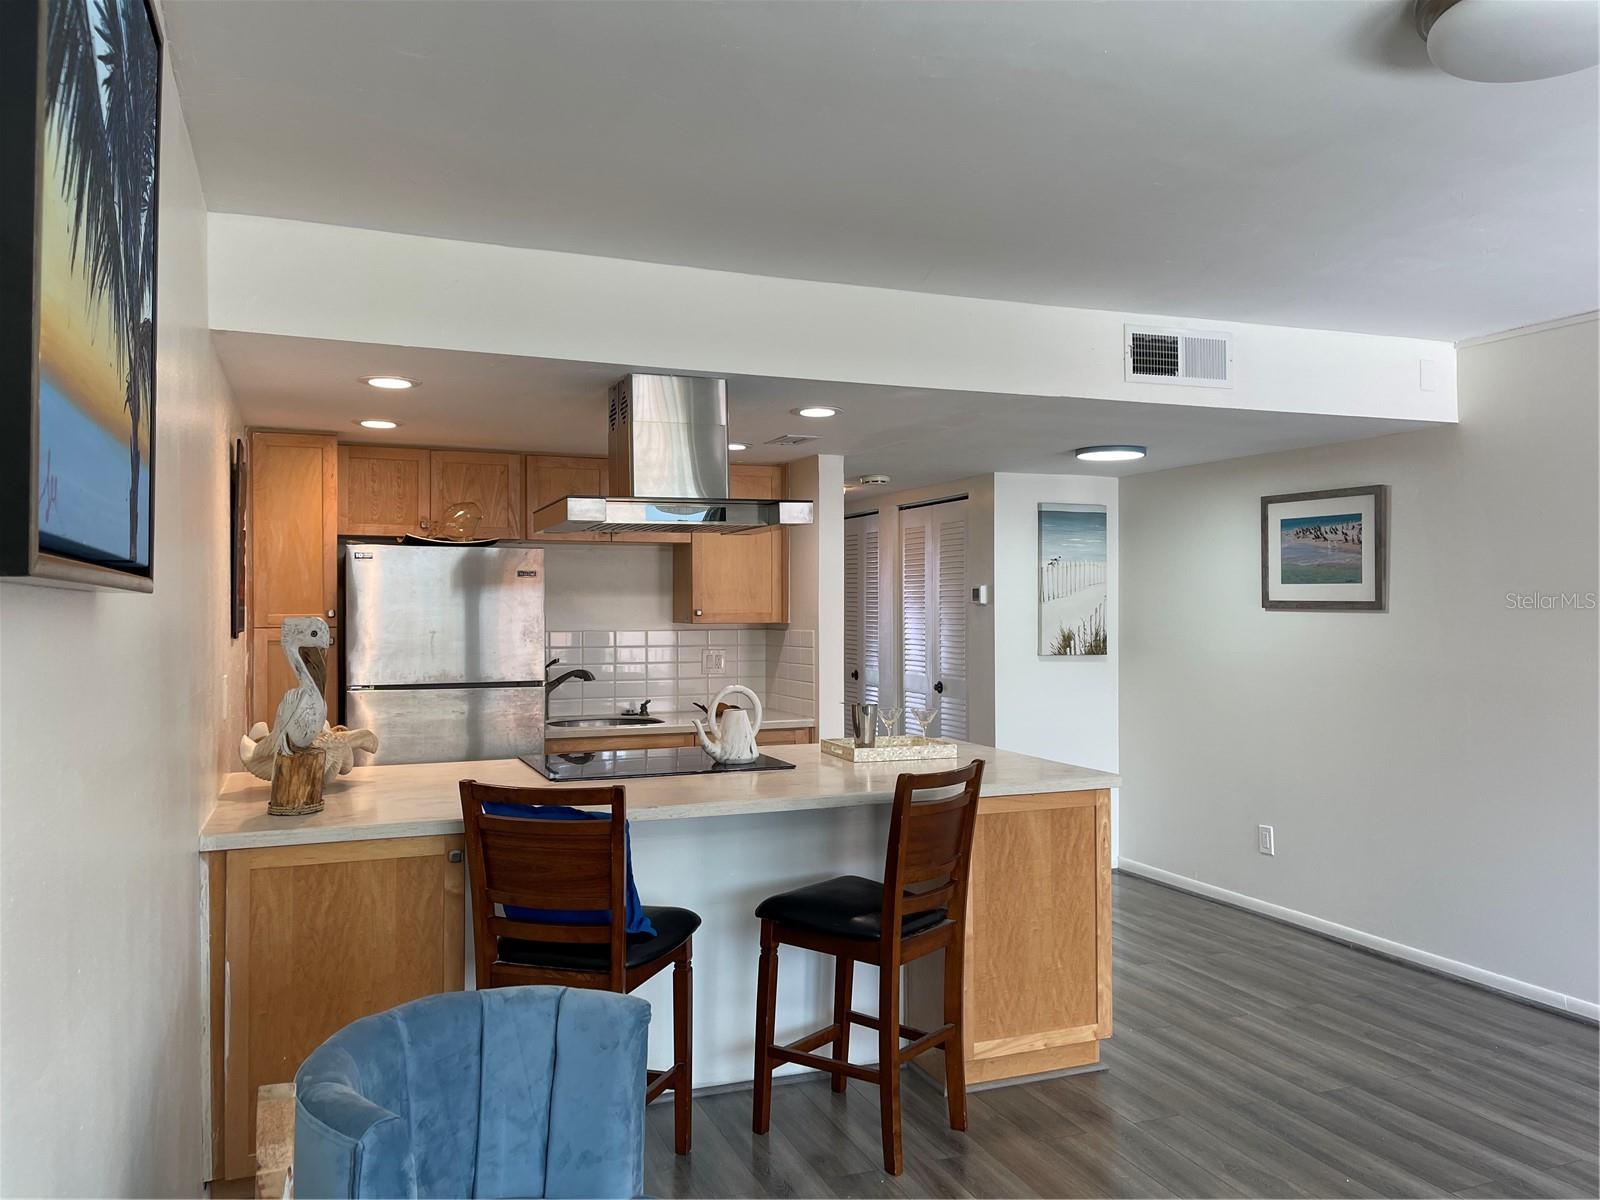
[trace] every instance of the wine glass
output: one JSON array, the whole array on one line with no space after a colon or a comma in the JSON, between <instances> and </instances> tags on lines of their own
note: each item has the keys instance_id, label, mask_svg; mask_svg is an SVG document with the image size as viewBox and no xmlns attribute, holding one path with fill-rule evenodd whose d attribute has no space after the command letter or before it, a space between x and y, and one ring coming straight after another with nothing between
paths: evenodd
<instances>
[{"instance_id":1,"label":"wine glass","mask_svg":"<svg viewBox=\"0 0 1600 1200\"><path fill-rule=\"evenodd\" d=\"M878 718L881 729L885 736L894 736L899 723L902 707L898 705L880 706Z\"/></svg>"},{"instance_id":2,"label":"wine glass","mask_svg":"<svg viewBox=\"0 0 1600 1200\"><path fill-rule=\"evenodd\" d=\"M931 731L931 724L937 717L939 710L939 698L931 697L922 704L912 705L909 710L911 714L916 720L923 737L930 738L934 736Z\"/></svg>"}]
</instances>

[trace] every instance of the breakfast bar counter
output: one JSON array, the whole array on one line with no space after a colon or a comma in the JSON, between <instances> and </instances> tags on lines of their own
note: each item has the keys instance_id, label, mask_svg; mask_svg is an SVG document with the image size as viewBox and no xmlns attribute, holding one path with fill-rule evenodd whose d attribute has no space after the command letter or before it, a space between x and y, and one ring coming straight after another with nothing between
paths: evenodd
<instances>
[{"instance_id":1,"label":"breakfast bar counter","mask_svg":"<svg viewBox=\"0 0 1600 1200\"><path fill-rule=\"evenodd\" d=\"M629 779L625 783L636 881L644 903L693 908L704 920L693 941L694 1079L697 1087L748 1081L752 1077L758 930L752 910L768 895L842 873L882 879L890 802L900 772L939 770L980 756L986 763L974 843L965 962L966 1074L970 1086L1095 1065L1111 1028L1109 800L1117 775L964 743L954 760L854 764L798 743L762 747L795 768ZM268 785L245 774L230 775L199 836L209 936L213 1082L213 1179L253 1173L253 1103L258 1085L287 1081L308 1051L352 1019L419 995L473 986L459 780L536 788L558 804L574 785L550 782L518 759L360 767L327 789L323 812L302 818L267 815ZM832 1002L832 963L814 954L784 952L777 1019L780 1042L822 1024ZM937 955L906 968L905 1021L928 1029L938 1024L940 966ZM665 972L639 990L659 1014L651 1029L652 1066L670 1061L669 985ZM875 971L857 969L857 1009L874 1010ZM871 1031L858 1031L857 1062L876 1058ZM939 1052L929 1051L916 1064L942 1079Z\"/></svg>"}]
</instances>

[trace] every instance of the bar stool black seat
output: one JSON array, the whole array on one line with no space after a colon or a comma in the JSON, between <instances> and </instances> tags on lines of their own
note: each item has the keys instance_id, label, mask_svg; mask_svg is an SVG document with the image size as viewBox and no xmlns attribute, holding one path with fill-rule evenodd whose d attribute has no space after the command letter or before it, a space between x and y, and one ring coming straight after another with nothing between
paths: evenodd
<instances>
[{"instance_id":1,"label":"bar stool black seat","mask_svg":"<svg viewBox=\"0 0 1600 1200\"><path fill-rule=\"evenodd\" d=\"M492 786L465 779L460 784L470 879L477 988L547 983L628 993L672 964L674 1064L665 1071L647 1071L646 1103L670 1089L674 1094L674 1146L679 1155L690 1153L692 1135L692 938L702 919L689 909L645 906L655 936L626 934L626 883L627 879L625 790L621 786L561 789L558 800L565 806L610 809L608 820L572 820L496 815L483 809L488 804L536 808L553 802L551 790ZM502 914L506 908L605 912L600 924L569 924L516 920Z\"/></svg>"},{"instance_id":2,"label":"bar stool black seat","mask_svg":"<svg viewBox=\"0 0 1600 1200\"><path fill-rule=\"evenodd\" d=\"M983 760L974 760L962 769L921 775L903 774L897 779L883 881L843 875L766 898L754 911L761 924L761 950L758 976L753 1130L764 1135L771 1126L772 1072L779 1063L793 1063L831 1073L833 1091L842 1093L848 1076L878 1085L885 1169L894 1176L903 1172L899 1067L928 1049L943 1048L949 1121L953 1129L966 1130L963 1009L963 960L968 879ZM785 1046L774 1042L778 946L788 944L835 958L833 1023ZM900 967L943 949L943 1024L930 1032L900 1023ZM877 1017L852 1010L853 965L859 961L879 967L879 1011ZM851 1026L870 1028L879 1033L879 1065L873 1069L847 1061ZM815 1052L832 1042L831 1058Z\"/></svg>"}]
</instances>

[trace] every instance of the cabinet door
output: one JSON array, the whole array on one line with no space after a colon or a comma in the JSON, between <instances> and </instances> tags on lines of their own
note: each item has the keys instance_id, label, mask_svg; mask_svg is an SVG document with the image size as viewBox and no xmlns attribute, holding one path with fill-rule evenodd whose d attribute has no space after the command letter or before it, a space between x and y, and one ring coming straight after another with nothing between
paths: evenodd
<instances>
[{"instance_id":1,"label":"cabinet door","mask_svg":"<svg viewBox=\"0 0 1600 1200\"><path fill-rule=\"evenodd\" d=\"M263 627L253 630L251 649L250 699L248 720L252 724L260 720L271 726L278 705L286 692L296 686L297 680L282 648L281 629L274 627ZM327 656L327 672L324 690L330 723L338 723L338 689L337 672L340 653L337 641L337 626L330 626L336 642Z\"/></svg>"},{"instance_id":2,"label":"cabinet door","mask_svg":"<svg viewBox=\"0 0 1600 1200\"><path fill-rule=\"evenodd\" d=\"M609 542L613 535L596 533L534 533L533 515L540 508L568 496L607 496L609 489L608 460L604 458L545 455L530 455L525 458L527 505L527 520L524 528L529 536L539 541L588 542Z\"/></svg>"},{"instance_id":3,"label":"cabinet door","mask_svg":"<svg viewBox=\"0 0 1600 1200\"><path fill-rule=\"evenodd\" d=\"M432 520L436 531L451 504L468 501L477 502L484 515L476 536L488 538L517 538L521 536L524 515L523 456L515 454L487 453L437 449L430 452L432 484Z\"/></svg>"},{"instance_id":4,"label":"cabinet door","mask_svg":"<svg viewBox=\"0 0 1600 1200\"><path fill-rule=\"evenodd\" d=\"M250 500L247 521L252 607L249 622L256 627L277 627L286 615L332 616L336 604L337 446L332 435L258 432L251 435Z\"/></svg>"},{"instance_id":5,"label":"cabinet door","mask_svg":"<svg viewBox=\"0 0 1600 1200\"><path fill-rule=\"evenodd\" d=\"M338 453L338 532L344 535L377 536L402 536L428 530L431 498L431 471L429 450L359 445L340 445Z\"/></svg>"},{"instance_id":6,"label":"cabinet door","mask_svg":"<svg viewBox=\"0 0 1600 1200\"><path fill-rule=\"evenodd\" d=\"M693 533L689 545L675 548L674 620L681 623L785 623L788 619L788 562L786 529L772 529L750 534ZM730 467L730 489L733 498L782 499L785 488L784 467L736 465Z\"/></svg>"},{"instance_id":7,"label":"cabinet door","mask_svg":"<svg viewBox=\"0 0 1600 1200\"><path fill-rule=\"evenodd\" d=\"M224 965L226 1068L224 1095L224 1176L231 1179L254 1174L255 1099L260 1085L291 1081L302 1060L326 1038L354 1020L422 996L464 987L465 937L463 838L455 835L228 851L225 864Z\"/></svg>"}]
</instances>

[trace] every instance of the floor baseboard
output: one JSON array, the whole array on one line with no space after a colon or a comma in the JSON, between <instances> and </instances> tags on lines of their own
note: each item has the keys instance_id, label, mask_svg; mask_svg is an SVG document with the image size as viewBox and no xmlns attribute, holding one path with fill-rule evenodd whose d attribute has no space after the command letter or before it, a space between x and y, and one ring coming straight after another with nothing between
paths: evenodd
<instances>
[{"instance_id":1,"label":"floor baseboard","mask_svg":"<svg viewBox=\"0 0 1600 1200\"><path fill-rule=\"evenodd\" d=\"M1533 1006L1594 1024L1600 1023L1600 1005L1493 972L1211 884L1121 856L1115 866L1118 871L1283 923L1376 955L1414 966L1438 975L1471 984Z\"/></svg>"}]
</instances>

